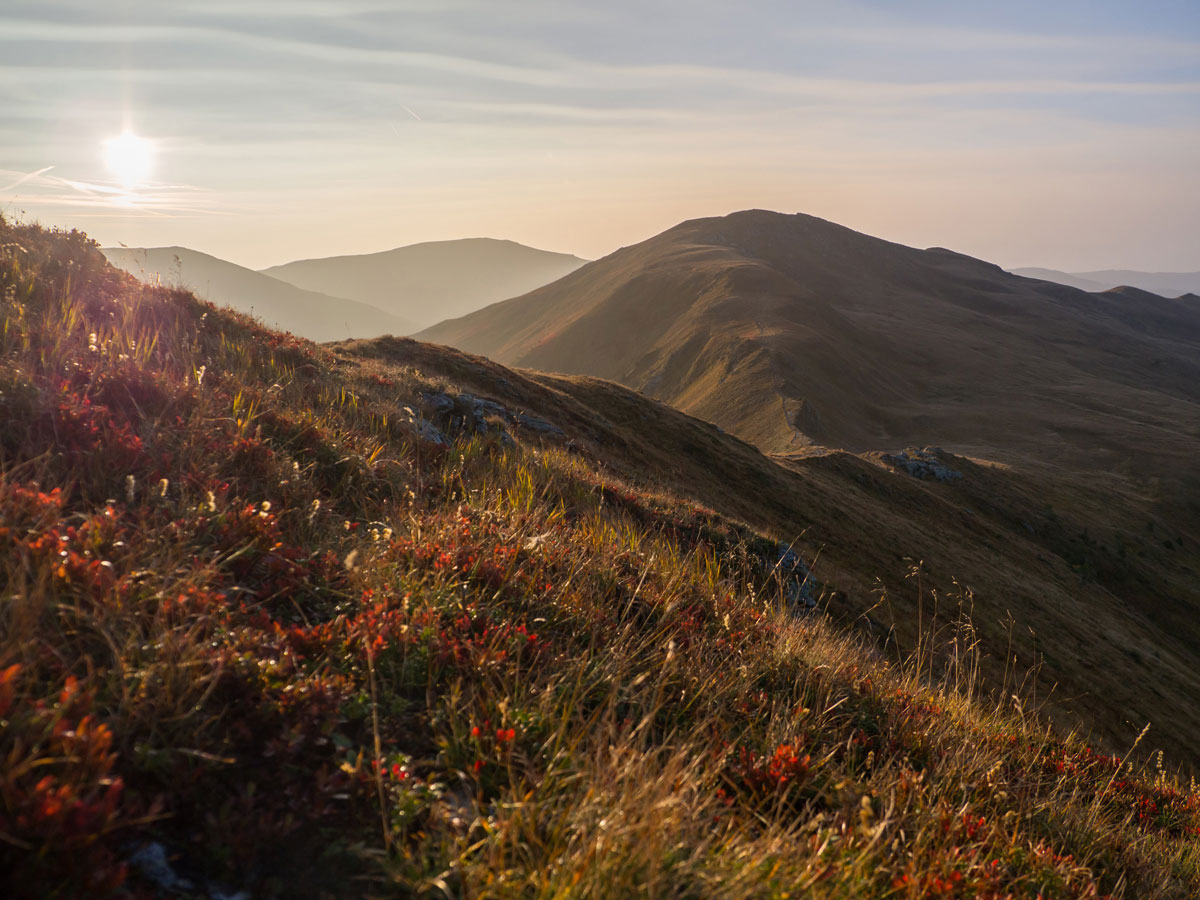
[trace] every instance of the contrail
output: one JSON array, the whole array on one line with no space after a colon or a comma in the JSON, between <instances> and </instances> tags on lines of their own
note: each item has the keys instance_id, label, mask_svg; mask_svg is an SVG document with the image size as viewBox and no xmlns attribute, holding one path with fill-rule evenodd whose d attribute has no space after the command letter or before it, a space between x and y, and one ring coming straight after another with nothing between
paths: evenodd
<instances>
[{"instance_id":1,"label":"contrail","mask_svg":"<svg viewBox=\"0 0 1200 900\"><path fill-rule=\"evenodd\" d=\"M407 106L400 104L401 108L408 112L412 117L418 121L423 121L423 119Z\"/></svg>"},{"instance_id":2,"label":"contrail","mask_svg":"<svg viewBox=\"0 0 1200 900\"><path fill-rule=\"evenodd\" d=\"M10 184L0 189L3 191L9 191L29 180L37 177L51 170L56 167L52 165L31 173L25 174Z\"/></svg>"}]
</instances>

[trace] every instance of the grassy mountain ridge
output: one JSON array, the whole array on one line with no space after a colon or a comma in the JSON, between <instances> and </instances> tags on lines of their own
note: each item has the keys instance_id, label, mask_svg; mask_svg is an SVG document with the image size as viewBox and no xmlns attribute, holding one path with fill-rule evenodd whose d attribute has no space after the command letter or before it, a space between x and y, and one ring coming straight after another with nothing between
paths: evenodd
<instances>
[{"instance_id":1,"label":"grassy mountain ridge","mask_svg":"<svg viewBox=\"0 0 1200 900\"><path fill-rule=\"evenodd\" d=\"M407 333L414 331L414 324L371 305L339 296L307 290L201 252L179 247L158 248L104 248L108 261L142 280L190 290L207 300L256 316L272 327L317 341Z\"/></svg>"},{"instance_id":2,"label":"grassy mountain ridge","mask_svg":"<svg viewBox=\"0 0 1200 900\"><path fill-rule=\"evenodd\" d=\"M1155 722L1155 743L1189 764L1200 721L1171 699L1200 689L1195 673L1195 538L1176 526L1195 512L1151 504L1117 475L1084 473L1067 480L1056 466L1011 467L945 454L943 460L965 477L947 485L898 473L876 453L858 455L842 452L769 456L734 436L602 379L506 369L492 362L410 339L336 344L340 353L387 366L413 366L518 409L533 409L562 426L576 442L592 442L596 455L631 472L651 471L668 490L795 545L807 559L816 559L815 575L836 588L828 609L839 622L854 623L887 592L889 600L869 617L869 630L911 649L917 641L918 610L908 575L921 560L925 584L946 597L970 587L977 631L989 656L980 663L991 683L1003 681L1005 653L1016 654L1022 671L1042 661L1036 690L1053 696L1046 711L1065 727L1081 727L1110 749L1128 745L1147 721ZM1154 597L1131 608L1130 597Z\"/></svg>"},{"instance_id":3,"label":"grassy mountain ridge","mask_svg":"<svg viewBox=\"0 0 1200 900\"><path fill-rule=\"evenodd\" d=\"M785 510L774 526L799 535L849 599L847 619L869 607L873 579L880 578L893 597L900 588L899 561L907 557L938 573L940 591L950 590L954 575L974 589L981 633L994 658L1003 659L1004 623L1012 615L1033 631L1016 642L1023 656L1045 658L1044 687L1056 684L1066 706L1086 706L1088 721L1118 745L1150 720L1177 732L1158 736L1183 757L1191 759L1197 721L1185 722L1170 699L1195 691L1200 524L1200 487L1193 468L1200 445L1200 309L1130 288L1092 294L1008 274L997 266L940 248L918 250L887 242L808 216L751 211L689 222L584 267L557 283L419 334L490 356L500 363L609 377L714 423L766 450L804 479L806 494L776 485ZM949 485L887 479L898 450L932 444L945 448L940 461L964 477ZM892 621L912 644L911 605L875 624L886 633Z\"/></svg>"},{"instance_id":4,"label":"grassy mountain ridge","mask_svg":"<svg viewBox=\"0 0 1200 900\"><path fill-rule=\"evenodd\" d=\"M814 444L863 451L936 443L968 454L1009 459L1014 453L1096 464L1098 455L1163 455L1170 470L1195 454L1200 317L1192 306L1146 294L1137 298L1097 295L1010 275L994 265L942 249L919 250L880 240L813 217L754 210L719 218L693 220L588 265L544 288L421 332L419 337L488 356L504 364L611 378L721 426L770 451L787 451ZM1144 439L1148 428L1158 432L1153 447Z\"/></svg>"},{"instance_id":5,"label":"grassy mountain ridge","mask_svg":"<svg viewBox=\"0 0 1200 900\"><path fill-rule=\"evenodd\" d=\"M264 269L263 273L306 289L340 294L377 306L416 324L419 329L444 319L464 315L496 301L527 292L562 277L586 262L578 257L536 249L512 241L482 238L419 243L375 253L301 260Z\"/></svg>"},{"instance_id":6,"label":"grassy mountain ridge","mask_svg":"<svg viewBox=\"0 0 1200 900\"><path fill-rule=\"evenodd\" d=\"M937 507L950 485L928 485L848 453L772 462L749 444L605 381L509 371L481 359L401 339L316 347L175 291L141 285L113 270L81 235L0 224L0 573L6 597L0 633L0 873L9 896L252 892L256 896L566 896L1191 897L1200 889L1200 794L1148 765L1102 755L1048 728L1033 710L987 700L976 677L970 625L939 636L908 664L890 663L804 608L804 568L780 549L793 536L716 509L738 503L765 519L798 513L852 523L863 507L844 497L832 509L816 503L848 478L899 497L896 507ZM176 885L137 859L149 847L164 848Z\"/></svg>"}]
</instances>

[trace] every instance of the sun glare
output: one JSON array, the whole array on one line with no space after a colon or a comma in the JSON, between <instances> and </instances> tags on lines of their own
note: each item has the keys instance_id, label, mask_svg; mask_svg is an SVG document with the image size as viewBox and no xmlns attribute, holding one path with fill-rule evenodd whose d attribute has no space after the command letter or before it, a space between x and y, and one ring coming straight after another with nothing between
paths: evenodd
<instances>
[{"instance_id":1,"label":"sun glare","mask_svg":"<svg viewBox=\"0 0 1200 900\"><path fill-rule=\"evenodd\" d=\"M122 186L128 189L143 183L147 180L151 170L153 150L152 142L127 131L118 136L104 141L104 159L109 170Z\"/></svg>"}]
</instances>

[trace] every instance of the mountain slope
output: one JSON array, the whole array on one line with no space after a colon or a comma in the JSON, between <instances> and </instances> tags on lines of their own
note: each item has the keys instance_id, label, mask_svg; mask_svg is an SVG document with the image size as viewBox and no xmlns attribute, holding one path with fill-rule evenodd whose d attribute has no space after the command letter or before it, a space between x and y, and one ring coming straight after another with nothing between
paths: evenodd
<instances>
[{"instance_id":1,"label":"mountain slope","mask_svg":"<svg viewBox=\"0 0 1200 900\"><path fill-rule=\"evenodd\" d=\"M745 504L726 507L753 522L769 503L780 505L773 527L802 539L847 597L839 610L849 621L868 607L875 577L894 595L902 586L902 559L926 561L944 593L957 581L974 589L981 639L995 652L1010 614L1038 635L1017 641L1024 654L1045 654L1047 682L1087 706L1089 723L1106 722L1113 736L1174 713L1145 714L1152 686L1128 687L1153 672L1175 685L1161 699L1190 693L1200 645L1200 476L1200 307L1129 288L1094 294L1011 275L990 264L941 249L922 251L891 244L810 217L751 212L687 223L585 267L554 284L419 334L508 364L611 378L711 422L757 445L803 478L804 489L742 482L727 473L720 479L747 493ZM877 623L912 638L912 606ZM930 444L947 448L924 456L913 448ZM889 470L930 477L888 479Z\"/></svg>"},{"instance_id":2,"label":"mountain slope","mask_svg":"<svg viewBox=\"0 0 1200 900\"><path fill-rule=\"evenodd\" d=\"M921 526L953 512L953 494L856 456L830 455L813 478L712 427L607 381L520 373L447 349L394 338L316 347L175 291L143 286L109 266L83 237L0 223L0 729L0 891L5 896L655 896L924 898L1193 898L1200 889L1200 793L1136 757L1105 756L1045 725L1030 694L1002 680L991 698L977 679L973 629L930 630L924 652L893 665L812 610L808 568L776 540L690 497L769 518L805 514L871 546L874 524L908 516ZM975 532L972 567L985 558L1007 511L980 502L1001 494L989 474L966 470L983 523L905 530L914 546ZM926 587L893 596L899 613L936 601ZM1120 656L1095 645L1106 687ZM1081 625L1106 624L1111 607L1101 607ZM858 482L858 497L825 495Z\"/></svg>"},{"instance_id":3,"label":"mountain slope","mask_svg":"<svg viewBox=\"0 0 1200 900\"><path fill-rule=\"evenodd\" d=\"M1014 274L1068 285L1092 292L1104 291L1121 286L1129 286L1170 298L1175 298L1188 293L1200 292L1200 272L1168 273L1156 273L1131 270L1101 270L1073 273L1041 268L1022 268L1011 270Z\"/></svg>"},{"instance_id":4,"label":"mountain slope","mask_svg":"<svg viewBox=\"0 0 1200 900\"><path fill-rule=\"evenodd\" d=\"M585 261L573 256L539 250L510 241L489 239L468 239L415 244L377 253L302 260L262 270L266 274L306 289L343 295L373 305L425 327L443 319L463 315L494 302L526 292L553 281L583 265Z\"/></svg>"},{"instance_id":5,"label":"mountain slope","mask_svg":"<svg viewBox=\"0 0 1200 900\"><path fill-rule=\"evenodd\" d=\"M407 333L413 330L412 323L370 305L340 296L310 291L200 252L179 247L157 248L106 248L102 251L111 263L144 281L183 287L212 302L258 316L268 325L317 341Z\"/></svg>"},{"instance_id":6,"label":"mountain slope","mask_svg":"<svg viewBox=\"0 0 1200 900\"><path fill-rule=\"evenodd\" d=\"M626 472L650 472L661 487L791 544L807 559L817 559L813 572L832 592L823 602L836 621L866 626L873 635L910 649L919 640L919 600L913 596L913 567L919 564L924 586L942 597L942 625L955 620L965 590L984 657L980 665L989 686L1016 677L1012 670L1037 670L1026 685L1047 698L1045 712L1066 728L1078 728L1111 749L1126 748L1146 722L1154 722L1154 743L1188 766L1198 764L1191 735L1200 735L1200 715L1180 708L1174 698L1200 691L1200 630L1194 573L1200 568L1200 544L1196 530L1179 526L1197 521L1174 491L1150 497L1116 473L1070 472L1043 463L1007 467L942 452L939 460L963 476L948 482L910 476L877 453L859 455L841 452L772 457L734 437L637 393L600 379L506 369L497 364L411 339L344 342L334 350L370 371L421 371L517 410L532 411L564 428L573 443ZM1200 498L1200 482L1193 474L1181 497Z\"/></svg>"},{"instance_id":7,"label":"mountain slope","mask_svg":"<svg viewBox=\"0 0 1200 900\"><path fill-rule=\"evenodd\" d=\"M873 238L809 216L750 211L721 218L691 221L599 260L546 287L423 331L419 337L488 356L506 364L616 379L776 452L817 444L861 451L938 442L977 456L1017 452L1107 464L1112 453L1142 453L1148 432L1155 435L1154 453L1177 462L1192 455L1200 422L1200 316L1192 306L1152 296L1093 295L1008 274L996 266L942 249L917 250Z\"/></svg>"}]
</instances>

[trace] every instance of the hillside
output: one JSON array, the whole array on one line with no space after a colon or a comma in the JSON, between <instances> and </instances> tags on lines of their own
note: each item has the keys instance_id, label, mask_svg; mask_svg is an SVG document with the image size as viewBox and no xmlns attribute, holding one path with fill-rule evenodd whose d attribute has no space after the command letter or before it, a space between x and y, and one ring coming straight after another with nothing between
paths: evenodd
<instances>
[{"instance_id":1,"label":"hillside","mask_svg":"<svg viewBox=\"0 0 1200 900\"><path fill-rule=\"evenodd\" d=\"M1024 659L1044 658L1043 682L1118 746L1151 719L1158 739L1190 761L1200 720L1184 723L1173 698L1192 694L1199 654L1200 488L1200 307L1127 288L1095 295L1011 275L987 263L943 250L913 250L812 218L754 211L687 223L582 268L559 282L419 334L514 365L615 379L750 441L803 478L803 488L751 486L735 514L752 521L777 502L775 526L817 554L846 598L833 609L849 622L870 607L875 578L896 595L905 559L924 562L940 592L953 590L955 579L973 589L983 643L998 660L1011 616L1032 632L1014 639ZM895 626L911 647L916 611L911 605L876 622L878 632ZM893 473L931 474L939 465L962 478L896 478ZM930 466L913 448L944 447Z\"/></svg>"},{"instance_id":2,"label":"hillside","mask_svg":"<svg viewBox=\"0 0 1200 900\"><path fill-rule=\"evenodd\" d=\"M338 354L368 365L435 374L466 390L515 408L537 411L626 475L650 471L663 488L794 545L829 591L821 602L831 618L908 653L918 642L922 612L916 584L940 597L923 615L945 626L969 609L983 654L979 669L989 687L1017 679L1044 704L1044 713L1065 729L1080 728L1103 748L1127 748L1147 722L1153 722L1153 743L1190 768L1200 763L1194 749L1200 718L1177 701L1200 690L1200 645L1195 574L1200 566L1200 541L1179 522L1194 522L1195 511L1175 492L1147 497L1117 473L1069 473L1050 465L1005 466L939 451L936 464L960 476L944 482L932 477L913 477L886 454L839 452L765 456L755 447L644 396L599 379L507 370L497 364L412 340L382 340L337 344ZM1200 489L1193 472L1185 496L1195 498Z\"/></svg>"},{"instance_id":3,"label":"hillside","mask_svg":"<svg viewBox=\"0 0 1200 900\"><path fill-rule=\"evenodd\" d=\"M541 287L579 268L585 261L570 255L539 250L512 241L483 238L420 243L377 253L302 260L264 269L263 273L305 289L343 295L380 308L424 328L446 318L462 316L495 302Z\"/></svg>"},{"instance_id":4,"label":"hillside","mask_svg":"<svg viewBox=\"0 0 1200 900\"><path fill-rule=\"evenodd\" d=\"M810 216L751 211L689 222L597 261L544 288L420 332L420 338L478 353L508 365L610 378L714 423L772 452L818 445L864 452L936 443L969 454L1010 460L1013 453L1111 466L1117 457L1152 454L1173 467L1194 456L1200 425L1200 315L1194 307L1143 294L1134 302L1115 295L1093 295L1008 274L996 266L943 249L917 250L873 238Z\"/></svg>"},{"instance_id":5,"label":"hillside","mask_svg":"<svg viewBox=\"0 0 1200 900\"><path fill-rule=\"evenodd\" d=\"M1188 293L1200 292L1200 272L1166 273L1146 272L1131 270L1101 270L1073 273L1041 268L1021 268L1011 270L1014 274L1067 285L1091 292L1099 292L1122 286L1129 286L1170 298L1176 298Z\"/></svg>"},{"instance_id":6,"label":"hillside","mask_svg":"<svg viewBox=\"0 0 1200 900\"><path fill-rule=\"evenodd\" d=\"M319 348L172 290L144 286L111 268L83 236L0 223L0 585L0 887L8 897L81 896L410 896L1039 897L1188 898L1200 891L1200 793L1133 756L1106 756L1046 724L1016 670L988 692L972 624L927 630L919 653L892 664L819 614L839 569L808 568L769 523L804 516L869 548L908 514L907 539L918 549L954 536L987 558L1005 520L1044 498L1003 492L1006 472L955 457L980 519L957 521L948 490L848 453L774 462L746 443L607 381L517 372L446 349L396 338ZM936 603L928 583L917 582L890 598L899 614ZM1103 604L1066 623L1081 640L1113 623ZM1098 685L1120 657L1092 641ZM1160 681L1144 695L1166 694L1181 714L1188 691ZM1043 577L1030 567L1007 573L1016 591Z\"/></svg>"},{"instance_id":7,"label":"hillside","mask_svg":"<svg viewBox=\"0 0 1200 900\"><path fill-rule=\"evenodd\" d=\"M259 317L270 327L288 331L305 338L319 341L409 333L414 330L414 324L368 304L339 296L307 290L203 253L180 247L146 248L110 248L102 250L110 263L146 282L184 288L211 302Z\"/></svg>"}]
</instances>

